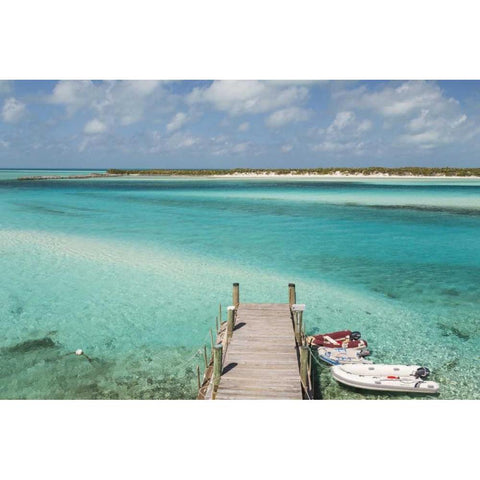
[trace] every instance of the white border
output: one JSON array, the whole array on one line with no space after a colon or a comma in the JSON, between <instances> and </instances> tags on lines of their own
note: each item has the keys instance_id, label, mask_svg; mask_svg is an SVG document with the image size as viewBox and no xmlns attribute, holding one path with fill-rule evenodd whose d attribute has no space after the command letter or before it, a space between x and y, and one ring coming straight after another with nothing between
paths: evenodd
<instances>
[{"instance_id":1,"label":"white border","mask_svg":"<svg viewBox=\"0 0 480 480\"><path fill-rule=\"evenodd\" d=\"M378 0L322 2L298 0L294 2L246 0L236 3L224 1L177 1L166 5L156 1L121 2L84 0L78 3L48 0L40 2L18 0L2 6L0 79L126 78L187 79L254 78L301 79L480 79L477 45L478 15L475 2L430 0L394 2ZM3 478L59 478L63 479L181 477L199 478L226 477L230 478L352 475L373 478L430 478L442 474L456 478L475 471L476 449L469 432L478 432L479 423L477 401L417 401L261 402L62 402L56 401L0 402L1 473Z\"/></svg>"},{"instance_id":2,"label":"white border","mask_svg":"<svg viewBox=\"0 0 480 480\"><path fill-rule=\"evenodd\" d=\"M84 401L2 402L0 412L2 461L0 468L3 478L70 479L131 478L274 478L277 474L284 478L307 476L367 475L370 479L399 478L449 478L458 478L476 470L477 443L474 434L480 426L479 415L471 415L478 409L476 401L352 401L307 402L279 401L198 402L194 401Z\"/></svg>"},{"instance_id":3,"label":"white border","mask_svg":"<svg viewBox=\"0 0 480 480\"><path fill-rule=\"evenodd\" d=\"M2 5L0 78L60 79L69 78L103 79L120 78L191 79L251 79L480 79L480 67L477 61L478 27L478 9L476 1L458 0L454 3L441 0L404 0L400 3L381 0L338 0L330 2L318 0L262 0L245 0L238 2L219 0L160 2L152 0L121 1L105 0L85 0L81 2L19 0Z\"/></svg>"}]
</instances>

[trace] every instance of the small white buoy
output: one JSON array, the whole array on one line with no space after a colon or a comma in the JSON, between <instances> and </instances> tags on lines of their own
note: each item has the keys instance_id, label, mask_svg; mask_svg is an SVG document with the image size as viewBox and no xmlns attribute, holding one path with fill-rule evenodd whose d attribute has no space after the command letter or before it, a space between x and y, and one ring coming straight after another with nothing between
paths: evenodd
<instances>
[{"instance_id":1,"label":"small white buoy","mask_svg":"<svg viewBox=\"0 0 480 480\"><path fill-rule=\"evenodd\" d=\"M77 349L75 352L75 354L81 356L79 355L83 355L83 350L81 349Z\"/></svg>"}]
</instances>

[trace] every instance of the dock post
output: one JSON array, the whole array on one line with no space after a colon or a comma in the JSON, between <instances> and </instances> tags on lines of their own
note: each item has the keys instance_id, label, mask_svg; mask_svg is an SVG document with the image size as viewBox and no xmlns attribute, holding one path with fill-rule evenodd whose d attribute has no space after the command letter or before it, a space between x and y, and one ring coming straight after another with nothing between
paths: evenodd
<instances>
[{"instance_id":1,"label":"dock post","mask_svg":"<svg viewBox=\"0 0 480 480\"><path fill-rule=\"evenodd\" d=\"M295 284L293 283L289 283L288 288L289 286L289 302L290 306L296 303L296 299Z\"/></svg>"},{"instance_id":2,"label":"dock post","mask_svg":"<svg viewBox=\"0 0 480 480\"><path fill-rule=\"evenodd\" d=\"M228 306L227 311L227 341L230 341L231 338L233 333L234 323L234 316L235 306Z\"/></svg>"},{"instance_id":3,"label":"dock post","mask_svg":"<svg viewBox=\"0 0 480 480\"><path fill-rule=\"evenodd\" d=\"M300 345L301 341L301 336L300 323L299 316L300 312L296 311L293 312L294 318L294 329L295 339L298 345Z\"/></svg>"},{"instance_id":4,"label":"dock post","mask_svg":"<svg viewBox=\"0 0 480 480\"><path fill-rule=\"evenodd\" d=\"M204 355L205 371L208 367L207 350L207 349L206 345L204 345L204 349L203 351Z\"/></svg>"},{"instance_id":5,"label":"dock post","mask_svg":"<svg viewBox=\"0 0 480 480\"><path fill-rule=\"evenodd\" d=\"M306 395L307 394L308 378L308 370L309 348L306 346L300 346L300 375L303 389Z\"/></svg>"},{"instance_id":6,"label":"dock post","mask_svg":"<svg viewBox=\"0 0 480 480\"><path fill-rule=\"evenodd\" d=\"M302 339L304 333L303 330L303 311L299 311L297 312L298 318L298 324L299 340L298 344L303 344Z\"/></svg>"},{"instance_id":7,"label":"dock post","mask_svg":"<svg viewBox=\"0 0 480 480\"><path fill-rule=\"evenodd\" d=\"M233 302L232 302L235 307L238 307L239 303L239 283L233 283L233 293L232 298Z\"/></svg>"},{"instance_id":8,"label":"dock post","mask_svg":"<svg viewBox=\"0 0 480 480\"><path fill-rule=\"evenodd\" d=\"M201 387L200 374L200 368L198 364L197 366L197 377L198 389L199 391Z\"/></svg>"},{"instance_id":9,"label":"dock post","mask_svg":"<svg viewBox=\"0 0 480 480\"><path fill-rule=\"evenodd\" d=\"M223 346L220 344L215 344L213 351L213 358L214 362L213 369L213 384L212 399L215 399L217 389L219 385L222 369L222 364Z\"/></svg>"}]
</instances>

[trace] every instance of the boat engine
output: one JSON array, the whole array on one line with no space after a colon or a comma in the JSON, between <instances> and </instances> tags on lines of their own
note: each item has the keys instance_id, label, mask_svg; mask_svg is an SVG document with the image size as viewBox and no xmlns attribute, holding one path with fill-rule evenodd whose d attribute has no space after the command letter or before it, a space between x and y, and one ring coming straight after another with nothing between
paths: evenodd
<instances>
[{"instance_id":1,"label":"boat engine","mask_svg":"<svg viewBox=\"0 0 480 480\"><path fill-rule=\"evenodd\" d=\"M362 358L370 355L371 354L370 350L366 349L364 349L359 352L358 353L358 357L360 357Z\"/></svg>"},{"instance_id":2,"label":"boat engine","mask_svg":"<svg viewBox=\"0 0 480 480\"><path fill-rule=\"evenodd\" d=\"M353 331L350 335L350 340L356 341L360 340L361 336L361 333L358 331Z\"/></svg>"},{"instance_id":3,"label":"boat engine","mask_svg":"<svg viewBox=\"0 0 480 480\"><path fill-rule=\"evenodd\" d=\"M421 367L417 369L415 373L415 378L419 378L423 380L427 378L430 373L430 370L426 367Z\"/></svg>"}]
</instances>

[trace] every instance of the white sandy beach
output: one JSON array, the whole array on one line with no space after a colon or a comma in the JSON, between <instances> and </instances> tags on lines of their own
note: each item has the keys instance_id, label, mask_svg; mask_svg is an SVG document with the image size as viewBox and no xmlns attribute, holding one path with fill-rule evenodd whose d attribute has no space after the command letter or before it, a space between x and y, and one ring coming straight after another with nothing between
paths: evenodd
<instances>
[{"instance_id":1,"label":"white sandy beach","mask_svg":"<svg viewBox=\"0 0 480 480\"><path fill-rule=\"evenodd\" d=\"M273 177L278 178L303 178L307 179L312 178L335 179L355 178L360 179L420 179L424 180L429 179L442 179L455 180L480 179L480 176L464 176L466 177L439 175L432 176L424 175L394 175L378 173L379 174L348 174L340 172L336 172L332 174L322 174L310 173L298 174L294 173L284 174L279 174L271 172L265 172L263 173L236 173L220 175L212 175L207 177L212 178L269 178Z\"/></svg>"}]
</instances>

